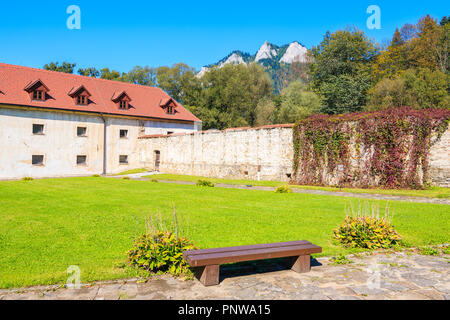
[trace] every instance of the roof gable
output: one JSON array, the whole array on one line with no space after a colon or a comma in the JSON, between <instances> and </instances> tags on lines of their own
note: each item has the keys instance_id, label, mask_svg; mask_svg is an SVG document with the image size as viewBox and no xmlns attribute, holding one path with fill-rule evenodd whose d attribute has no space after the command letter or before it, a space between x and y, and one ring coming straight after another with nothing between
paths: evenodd
<instances>
[{"instance_id":1,"label":"roof gable","mask_svg":"<svg viewBox=\"0 0 450 320\"><path fill-rule=\"evenodd\" d=\"M50 90L44 83L41 79L37 79L37 80L29 82L25 87L24 90L25 91L29 93L36 90L40 89L44 91L45 92L49 92Z\"/></svg>"}]
</instances>

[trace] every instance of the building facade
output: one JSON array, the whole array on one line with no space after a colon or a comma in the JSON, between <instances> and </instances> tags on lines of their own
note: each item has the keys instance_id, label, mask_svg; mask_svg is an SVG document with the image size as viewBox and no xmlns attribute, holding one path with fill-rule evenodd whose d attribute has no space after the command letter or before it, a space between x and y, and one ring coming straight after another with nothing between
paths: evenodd
<instances>
[{"instance_id":1,"label":"building facade","mask_svg":"<svg viewBox=\"0 0 450 320\"><path fill-rule=\"evenodd\" d=\"M156 88L43 70L4 64L0 64L0 179L16 179L24 177L48 177L79 176L97 174L112 174L131 169L145 167L145 158L138 146L138 137L153 134L170 134L196 132L201 126L200 120L160 89Z\"/></svg>"}]
</instances>

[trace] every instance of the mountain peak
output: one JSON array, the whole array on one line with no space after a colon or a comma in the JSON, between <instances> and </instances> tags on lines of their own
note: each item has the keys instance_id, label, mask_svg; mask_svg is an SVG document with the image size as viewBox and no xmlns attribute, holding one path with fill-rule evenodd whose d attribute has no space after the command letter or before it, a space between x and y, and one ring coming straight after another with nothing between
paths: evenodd
<instances>
[{"instance_id":1,"label":"mountain peak","mask_svg":"<svg viewBox=\"0 0 450 320\"><path fill-rule=\"evenodd\" d=\"M307 62L307 48L303 46L298 42L296 41L292 41L294 42L291 42L286 50L285 54L283 56L280 60L280 62L288 63L289 64L295 62Z\"/></svg>"},{"instance_id":2,"label":"mountain peak","mask_svg":"<svg viewBox=\"0 0 450 320\"><path fill-rule=\"evenodd\" d=\"M255 60L257 62L264 59L271 59L277 56L278 52L277 47L267 41L265 41L263 45L260 48L256 55Z\"/></svg>"}]
</instances>

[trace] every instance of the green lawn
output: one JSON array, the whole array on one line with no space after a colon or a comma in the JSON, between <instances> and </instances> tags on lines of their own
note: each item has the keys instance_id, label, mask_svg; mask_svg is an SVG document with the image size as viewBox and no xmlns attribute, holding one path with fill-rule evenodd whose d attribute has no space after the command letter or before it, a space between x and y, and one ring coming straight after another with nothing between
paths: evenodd
<instances>
[{"instance_id":1,"label":"green lawn","mask_svg":"<svg viewBox=\"0 0 450 320\"><path fill-rule=\"evenodd\" d=\"M342 197L301 194L278 194L273 192L219 188L209 188L186 185L94 177L86 178L52 179L28 181L0 181L0 288L46 284L65 283L67 266L78 265L81 270L81 282L129 277L133 274L118 266L126 260L125 252L131 247L135 235L141 234L144 217L159 210L169 215L173 204L188 220L190 238L201 248L262 243L305 239L323 247L323 255L331 255L348 252L332 241L332 230L344 219L344 206L350 199ZM395 213L394 224L408 245L424 245L450 242L450 206L444 205L398 202L391 202L391 207Z\"/></svg>"},{"instance_id":2,"label":"green lawn","mask_svg":"<svg viewBox=\"0 0 450 320\"><path fill-rule=\"evenodd\" d=\"M124 171L113 175L116 175L114 176L125 175L134 174L148 172L148 170L144 168L138 168L140 169L135 169Z\"/></svg>"},{"instance_id":3,"label":"green lawn","mask_svg":"<svg viewBox=\"0 0 450 320\"><path fill-rule=\"evenodd\" d=\"M348 188L327 187L296 185L290 185L291 188L305 189L329 191L340 192L365 193L374 194L383 194L401 196L410 196L432 198L450 198L450 188L436 187L431 187L425 190L413 190L403 189L399 190L374 188L372 189ZM245 185L264 186L277 187L286 183L287 182L273 181L238 180L230 179L225 179L211 178L199 176L180 175L170 174L156 174L158 175L143 176L146 178L174 181L196 181L200 179L205 179L215 183L231 184L238 185Z\"/></svg>"}]
</instances>

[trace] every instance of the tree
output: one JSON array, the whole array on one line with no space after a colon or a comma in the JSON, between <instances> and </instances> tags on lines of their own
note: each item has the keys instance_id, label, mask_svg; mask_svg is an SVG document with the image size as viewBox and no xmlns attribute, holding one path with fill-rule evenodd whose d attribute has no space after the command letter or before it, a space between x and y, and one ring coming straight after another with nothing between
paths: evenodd
<instances>
[{"instance_id":1,"label":"tree","mask_svg":"<svg viewBox=\"0 0 450 320\"><path fill-rule=\"evenodd\" d=\"M450 37L450 27L448 23L441 27L435 18L434 20L429 14L418 21L417 28L418 30L416 38L412 39L410 54L410 58L414 67L419 68L438 69L446 73L449 69L449 62L448 57L450 46L449 47Z\"/></svg>"},{"instance_id":2,"label":"tree","mask_svg":"<svg viewBox=\"0 0 450 320\"><path fill-rule=\"evenodd\" d=\"M45 65L44 68L46 70L54 71L72 74L76 65L76 63L72 63L64 62L60 65L59 66L59 62L52 62L50 63Z\"/></svg>"},{"instance_id":3,"label":"tree","mask_svg":"<svg viewBox=\"0 0 450 320\"><path fill-rule=\"evenodd\" d=\"M254 125L257 126L262 126L272 124L276 122L276 107L274 101L269 97L264 97L259 101L255 111L256 115L256 117Z\"/></svg>"},{"instance_id":4,"label":"tree","mask_svg":"<svg viewBox=\"0 0 450 320\"><path fill-rule=\"evenodd\" d=\"M126 73L122 73L122 75L120 72L113 70L108 69L110 68L104 68L100 70L101 76L100 74L100 78L108 80L120 81L125 82L129 82L128 76Z\"/></svg>"},{"instance_id":5,"label":"tree","mask_svg":"<svg viewBox=\"0 0 450 320\"><path fill-rule=\"evenodd\" d=\"M409 106L420 109L421 108L437 107L440 108L450 108L450 97L448 91L449 75L436 70L434 71L425 68L418 70L410 69L403 73L398 75L393 79L383 79L369 91L369 103L365 110L376 110L390 107Z\"/></svg>"},{"instance_id":6,"label":"tree","mask_svg":"<svg viewBox=\"0 0 450 320\"><path fill-rule=\"evenodd\" d=\"M201 96L201 106L214 112L217 117L215 129L222 129L231 127L252 126L256 123L256 108L260 100L271 95L273 91L272 83L268 75L260 65L253 63L249 65L238 65L228 64L221 68L214 68L210 70L200 79L202 91ZM208 129L207 125L203 126Z\"/></svg>"},{"instance_id":7,"label":"tree","mask_svg":"<svg viewBox=\"0 0 450 320\"><path fill-rule=\"evenodd\" d=\"M314 113L318 113L320 109L321 103L319 96L313 92L308 90L304 83L301 81L294 81L285 89L281 92L281 106L278 112L277 122L282 123L292 123L305 118Z\"/></svg>"},{"instance_id":8,"label":"tree","mask_svg":"<svg viewBox=\"0 0 450 320\"><path fill-rule=\"evenodd\" d=\"M313 47L312 52L315 61L311 66L311 73L313 86L314 90L323 97L323 111L330 114L356 111L360 110L365 104L367 91L371 85L371 75L373 63L377 56L378 51L374 44L368 40L363 31L346 29L348 30L340 30L333 33L327 32L319 46Z\"/></svg>"},{"instance_id":9,"label":"tree","mask_svg":"<svg viewBox=\"0 0 450 320\"><path fill-rule=\"evenodd\" d=\"M195 85L192 83L196 81L195 70L187 65L183 63L179 63L169 67L165 66L157 68L156 73L157 82L159 87L165 91L176 100L185 104L189 104L191 103L190 99L186 97L190 94L189 90Z\"/></svg>"},{"instance_id":10,"label":"tree","mask_svg":"<svg viewBox=\"0 0 450 320\"><path fill-rule=\"evenodd\" d=\"M157 82L156 74L156 70L154 68L150 68L147 66L143 67L139 66L135 66L133 69L128 72L127 77L129 81L130 82L136 84L148 86L155 86Z\"/></svg>"},{"instance_id":11,"label":"tree","mask_svg":"<svg viewBox=\"0 0 450 320\"><path fill-rule=\"evenodd\" d=\"M82 69L83 68L78 69L78 73L83 76L85 76L97 78L100 76L100 72L95 68L89 67L90 68Z\"/></svg>"}]
</instances>

